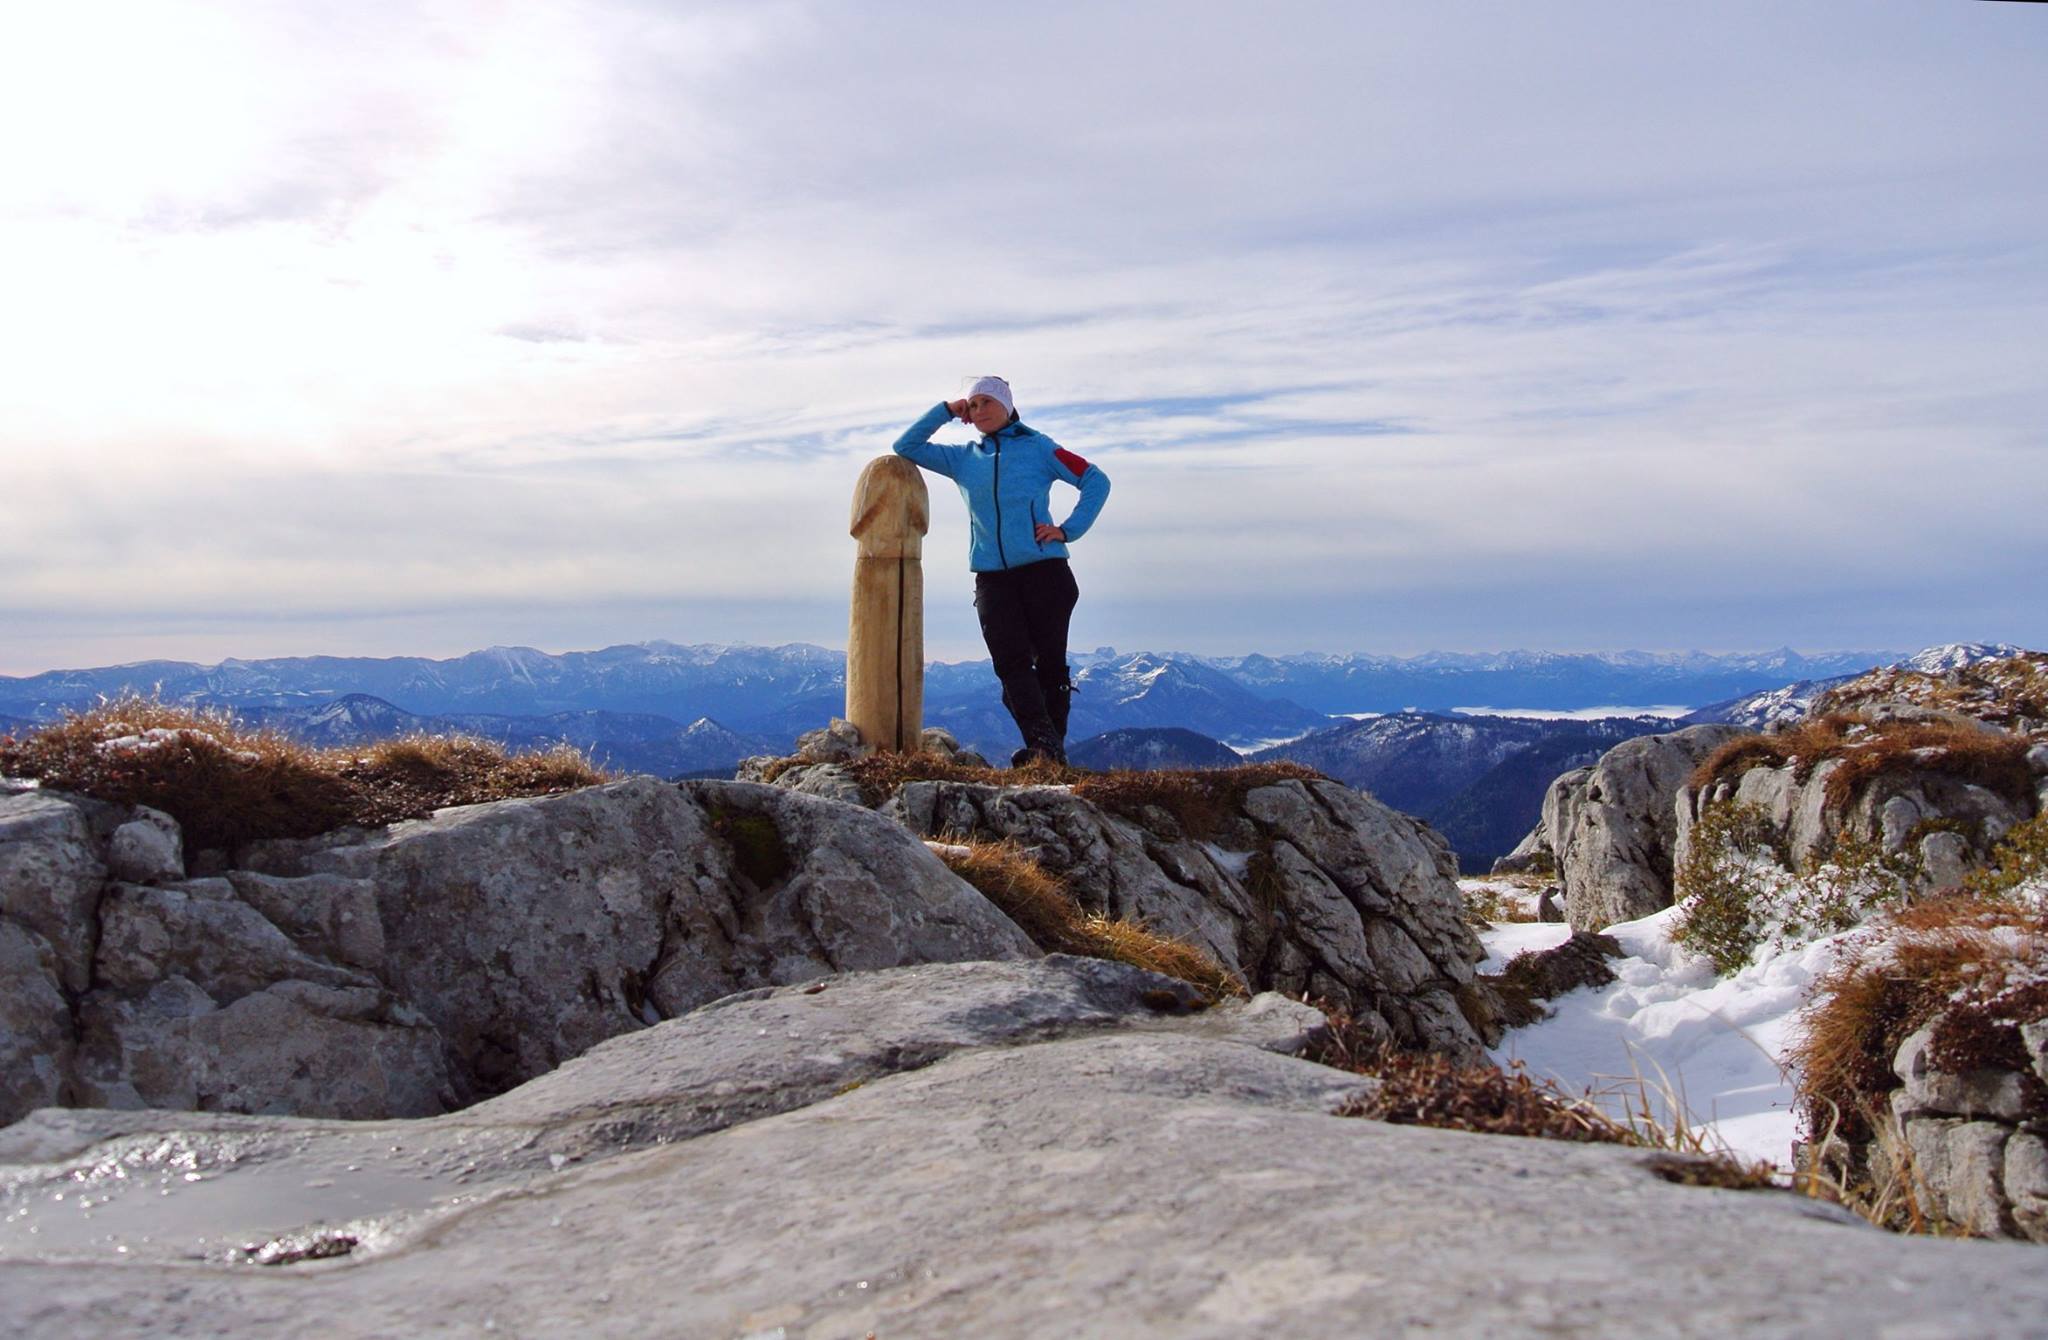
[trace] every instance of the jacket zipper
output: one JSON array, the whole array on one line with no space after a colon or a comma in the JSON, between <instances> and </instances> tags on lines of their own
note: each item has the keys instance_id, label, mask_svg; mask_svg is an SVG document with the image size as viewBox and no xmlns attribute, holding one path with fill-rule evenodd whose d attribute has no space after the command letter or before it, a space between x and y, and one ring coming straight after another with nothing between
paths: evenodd
<instances>
[{"instance_id":1,"label":"jacket zipper","mask_svg":"<svg viewBox=\"0 0 2048 1340\"><path fill-rule=\"evenodd\" d=\"M992 500L995 519L995 537L998 549L999 560L1003 568L1007 570L1008 564L1002 541L1000 499L1000 468L1001 442L999 434L991 437L995 445L992 482Z\"/></svg>"}]
</instances>

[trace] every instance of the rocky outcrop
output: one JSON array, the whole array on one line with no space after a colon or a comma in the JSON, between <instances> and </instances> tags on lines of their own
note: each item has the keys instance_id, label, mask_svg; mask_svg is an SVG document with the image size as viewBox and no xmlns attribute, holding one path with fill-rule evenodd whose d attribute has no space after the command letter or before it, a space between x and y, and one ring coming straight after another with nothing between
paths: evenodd
<instances>
[{"instance_id":1,"label":"rocky outcrop","mask_svg":"<svg viewBox=\"0 0 2048 1340\"><path fill-rule=\"evenodd\" d=\"M1640 737L1613 747L1591 767L1562 774L1546 793L1540 826L1523 844L1532 851L1547 849L1552 854L1562 886L1567 918L1575 930L1595 930L1653 913L1671 904L1677 830L1673 800L1697 765L1724 742L1746 732L1726 725L1699 725L1669 734Z\"/></svg>"},{"instance_id":2,"label":"rocky outcrop","mask_svg":"<svg viewBox=\"0 0 2048 1340\"><path fill-rule=\"evenodd\" d=\"M1807 869L1828 856L1844 833L1878 845L1887 853L1907 855L1917 861L1925 888L1955 885L1971 867L1981 864L2002 836L2041 809L2041 791L2048 791L2048 754L2037 768L2029 755L2038 790L2000 792L1934 767L1914 766L1910 756L1863 782L1845 805L1831 796L1830 780L1843 761L1830 758L1803 772L1797 765L1755 766L1705 788L1686 787L1677 798L1677 857L1683 862L1697 821L1709 805L1732 802L1758 809L1776 830L1792 869Z\"/></svg>"},{"instance_id":3,"label":"rocky outcrop","mask_svg":"<svg viewBox=\"0 0 2048 1340\"><path fill-rule=\"evenodd\" d=\"M1592 770L1590 766L1570 770L1559 775L1546 788L1537 824L1510 853L1498 860L1493 867L1494 874L1536 873L1555 874L1558 869L1557 840L1570 831Z\"/></svg>"},{"instance_id":4,"label":"rocky outcrop","mask_svg":"<svg viewBox=\"0 0 2048 1340\"><path fill-rule=\"evenodd\" d=\"M557 1072L462 1114L412 1122L333 1123L172 1113L44 1112L0 1135L0 1313L22 1340L149 1334L259 1335L306 1323L336 1337L426 1334L892 1335L1349 1336L1365 1333L1642 1335L1646 1317L1674 1336L1956 1333L2010 1338L2038 1332L2048 1289L2030 1247L1884 1236L1804 1196L1687 1188L1656 1174L1644 1150L1490 1137L1330 1115L1373 1083L1288 1056L1318 1022L1311 1010L1273 997L1196 1012L1179 985L1109 964L1054 959L897 969L757 992L602 1044ZM1596 1291L1558 1289L1587 1242L1627 1243L1629 1269L1604 1272Z\"/></svg>"},{"instance_id":5,"label":"rocky outcrop","mask_svg":"<svg viewBox=\"0 0 2048 1340\"><path fill-rule=\"evenodd\" d=\"M2016 1065L1984 1064L1960 1071L1946 1068L1937 1041L1947 1020L1939 1017L1906 1038L1892 1063L1899 1085L1891 1094L1892 1111L1912 1162L1910 1180L1929 1202L1928 1211L1979 1236L2021 1238L2048 1244L2048 1020L2019 1028L2026 1054Z\"/></svg>"},{"instance_id":6,"label":"rocky outcrop","mask_svg":"<svg viewBox=\"0 0 2048 1340\"><path fill-rule=\"evenodd\" d=\"M644 776L577 792L444 810L429 819L305 840L254 844L221 874L185 879L175 827L166 817L35 790L0 797L0 1058L0 1123L50 1103L366 1118L427 1115L474 1102L547 1072L598 1043L741 990L906 963L1035 957L1038 952L1018 928L901 828L868 812L761 786L721 782L662 783Z\"/></svg>"},{"instance_id":7,"label":"rocky outcrop","mask_svg":"<svg viewBox=\"0 0 2048 1340\"><path fill-rule=\"evenodd\" d=\"M1162 805L1133 803L1113 812L1062 786L998 786L942 781L910 782L882 808L913 832L933 839L1014 840L1065 883L1087 909L1196 944L1258 989L1324 999L1351 1012L1364 1029L1398 1045L1476 1057L1483 1041L1464 1007L1480 987L1473 970L1484 954L1462 918L1454 857L1434 830L1342 784L1320 780L1281 780L1232 794L1226 781L1214 785L1223 812L1209 831L1192 832Z\"/></svg>"}]
</instances>

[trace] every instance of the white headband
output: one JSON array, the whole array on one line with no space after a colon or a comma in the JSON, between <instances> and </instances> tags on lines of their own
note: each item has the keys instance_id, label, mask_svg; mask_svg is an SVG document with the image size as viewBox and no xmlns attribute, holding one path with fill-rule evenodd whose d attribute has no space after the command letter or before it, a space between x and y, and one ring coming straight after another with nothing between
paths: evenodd
<instances>
[{"instance_id":1,"label":"white headband","mask_svg":"<svg viewBox=\"0 0 2048 1340\"><path fill-rule=\"evenodd\" d=\"M993 375L970 379L964 398L970 399L977 395L984 395L999 402L1007 412L1016 413L1011 387L1004 379Z\"/></svg>"}]
</instances>

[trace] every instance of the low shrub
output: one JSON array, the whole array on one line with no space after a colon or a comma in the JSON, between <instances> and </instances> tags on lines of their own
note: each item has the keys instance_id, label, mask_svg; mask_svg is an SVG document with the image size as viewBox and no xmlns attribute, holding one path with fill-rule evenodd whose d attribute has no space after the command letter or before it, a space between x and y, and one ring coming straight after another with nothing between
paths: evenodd
<instances>
[{"instance_id":1,"label":"low shrub","mask_svg":"<svg viewBox=\"0 0 2048 1340\"><path fill-rule=\"evenodd\" d=\"M1484 930L1496 923L1534 923L1537 919L1536 892L1497 881L1482 883L1460 883L1465 920L1477 930Z\"/></svg>"},{"instance_id":2,"label":"low shrub","mask_svg":"<svg viewBox=\"0 0 2048 1340\"><path fill-rule=\"evenodd\" d=\"M1760 909L1777 900L1791 877L1785 866L1790 862L1782 838L1765 813L1751 805L1722 801L1706 805L1692 830L1686 859L1674 874L1674 896L1682 907L1672 929L1673 942L1707 957L1724 975L1748 963L1764 937Z\"/></svg>"},{"instance_id":3,"label":"low shrub","mask_svg":"<svg viewBox=\"0 0 2048 1340\"><path fill-rule=\"evenodd\" d=\"M2048 811L2012 828L1996 845L1984 866L1967 874L1963 885L1967 891L1988 898L2029 893L2037 898L2048 899Z\"/></svg>"},{"instance_id":4,"label":"low shrub","mask_svg":"<svg viewBox=\"0 0 2048 1340\"><path fill-rule=\"evenodd\" d=\"M1014 921L1042 950L1117 961L1186 981L1217 997L1249 995L1245 982L1198 948L1135 923L1086 912L1060 879L1044 868L1014 841L997 842L971 841L938 844L935 848L943 861Z\"/></svg>"},{"instance_id":5,"label":"low shrub","mask_svg":"<svg viewBox=\"0 0 2048 1340\"><path fill-rule=\"evenodd\" d=\"M1673 942L1704 956L1724 975L1748 965L1764 945L1791 946L1857 927L1878 910L1908 898L1921 873L1916 859L1883 851L1881 845L1848 832L1838 837L1828 857L1803 874L1794 874L1782 834L1760 809L1733 801L1717 801L1704 807L1692 834L1686 858L1674 875L1674 894L1681 907L1672 927Z\"/></svg>"},{"instance_id":6,"label":"low shrub","mask_svg":"<svg viewBox=\"0 0 2048 1340\"><path fill-rule=\"evenodd\" d=\"M125 697L73 714L22 739L0 742L0 773L37 779L47 786L121 804L144 804L177 819L191 848L228 847L256 839L311 836L350 824L372 826L425 815L440 807L575 789L607 779L581 753L566 745L535 754L511 755L493 742L463 737L410 737L357 748L312 748L274 731L249 729L227 713L191 709L148 698Z\"/></svg>"}]
</instances>

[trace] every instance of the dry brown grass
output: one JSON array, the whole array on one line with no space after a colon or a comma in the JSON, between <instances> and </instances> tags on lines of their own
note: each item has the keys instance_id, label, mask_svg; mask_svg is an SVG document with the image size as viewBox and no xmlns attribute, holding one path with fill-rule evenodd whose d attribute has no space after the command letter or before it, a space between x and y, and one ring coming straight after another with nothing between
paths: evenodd
<instances>
[{"instance_id":1,"label":"dry brown grass","mask_svg":"<svg viewBox=\"0 0 2048 1340\"><path fill-rule=\"evenodd\" d=\"M1590 1104L1571 1100L1551 1085L1533 1080L1517 1062L1506 1068L1490 1065L1464 1066L1441 1054L1387 1051L1368 1072L1381 1081L1375 1092L1348 1102L1337 1115L1485 1133L1571 1141L1640 1145L1634 1133Z\"/></svg>"},{"instance_id":2,"label":"dry brown grass","mask_svg":"<svg viewBox=\"0 0 2048 1340\"><path fill-rule=\"evenodd\" d=\"M1822 762L1840 761L1827 777L1826 800L1835 809L1846 809L1869 782L1882 775L1903 772L1936 773L1979 785L2002 796L2019 799L2032 796L2032 780L2025 759L2030 743L2027 737L1952 723L1866 722L1854 716L1834 713L1819 716L1781 733L1739 737L1724 744L1699 765L1689 781L1697 791L1706 791L1723 781L1733 781L1755 766L1792 767L1796 778L1804 783Z\"/></svg>"},{"instance_id":3,"label":"dry brown grass","mask_svg":"<svg viewBox=\"0 0 2048 1340\"><path fill-rule=\"evenodd\" d=\"M1945 1069L1965 1071L1986 1066L2024 1067L2017 1024L2048 1016L2048 984L2038 976L2048 953L2048 913L2003 898L1953 894L1922 900L1885 916L1813 984L1790 1059L1799 1080L1800 1103L1810 1130L1838 1129L1843 1140L1862 1145L1876 1134L1868 1114L1885 1111L1889 1093L1899 1084L1891 1063L1907 1036L1938 1016L1934 1060Z\"/></svg>"},{"instance_id":4,"label":"dry brown grass","mask_svg":"<svg viewBox=\"0 0 2048 1340\"><path fill-rule=\"evenodd\" d=\"M1074 785L1074 794L1110 812L1138 820L1151 808L1170 814L1186 836L1199 841L1215 838L1224 825L1239 813L1246 793L1279 782L1324 780L1322 773L1295 763L1282 761L1215 769L1105 772L1085 774Z\"/></svg>"},{"instance_id":5,"label":"dry brown grass","mask_svg":"<svg viewBox=\"0 0 2048 1340\"><path fill-rule=\"evenodd\" d=\"M350 824L372 826L425 815L440 807L575 789L607 780L580 752L565 744L541 753L510 755L495 743L464 737L409 737L354 749L309 747L274 731L248 729L228 715L132 697L104 703L20 739L0 742L0 773L39 779L44 785L117 803L149 805L176 818L191 849L228 848L256 839L310 836Z\"/></svg>"},{"instance_id":6,"label":"dry brown grass","mask_svg":"<svg viewBox=\"0 0 2048 1340\"><path fill-rule=\"evenodd\" d=\"M1792 1189L1808 1196L1841 1205L1879 1228L1906 1234L1951 1237L1972 1237L1968 1230L1932 1212L1934 1200L1898 1118L1889 1110L1858 1113L1858 1123L1870 1136L1861 1148L1852 1152L1843 1139L1839 1112L1807 1144L1806 1165L1793 1172Z\"/></svg>"},{"instance_id":7,"label":"dry brown grass","mask_svg":"<svg viewBox=\"0 0 2048 1340\"><path fill-rule=\"evenodd\" d=\"M1639 1075L1596 1094L1570 1095L1552 1080L1531 1078L1521 1063L1468 1065L1440 1054L1395 1050L1358 1025L1349 1013L1324 1001L1310 1001L1324 1011L1329 1027L1302 1054L1306 1059L1380 1080L1378 1089L1339 1108L1338 1115L1475 1132L1592 1143L1607 1143L1654 1151L1647 1169L1668 1181L1727 1189L1762 1189L1778 1184L1769 1165L1742 1162L1730 1154L1708 1131L1689 1123L1682 1096ZM1595 1099L1619 1104L1617 1117Z\"/></svg>"},{"instance_id":8,"label":"dry brown grass","mask_svg":"<svg viewBox=\"0 0 2048 1340\"><path fill-rule=\"evenodd\" d=\"M1065 785L1077 796L1117 815L1137 819L1150 807L1171 815L1187 836L1201 841L1210 838L1239 811L1245 793L1280 781L1324 779L1323 774L1291 762L1258 763L1229 768L1176 770L1095 772L1043 762L1012 770L964 765L936 754L881 752L851 761L845 765L870 806L882 803L913 781L945 781L994 786Z\"/></svg>"},{"instance_id":9,"label":"dry brown grass","mask_svg":"<svg viewBox=\"0 0 2048 1340\"><path fill-rule=\"evenodd\" d=\"M1215 997L1248 995L1246 984L1197 947L1129 922L1086 912L1061 880L1043 868L1013 841L989 842L969 841L943 846L938 853L948 866L1010 917L1036 945L1047 951L1112 960L1189 982Z\"/></svg>"}]
</instances>

